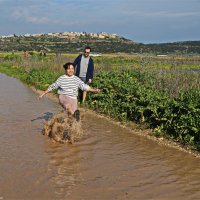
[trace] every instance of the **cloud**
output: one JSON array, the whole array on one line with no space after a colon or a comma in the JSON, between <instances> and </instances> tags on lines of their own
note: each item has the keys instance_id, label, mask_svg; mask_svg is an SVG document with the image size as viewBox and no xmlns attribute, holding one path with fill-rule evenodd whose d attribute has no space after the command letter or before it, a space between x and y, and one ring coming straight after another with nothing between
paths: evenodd
<instances>
[{"instance_id":1,"label":"cloud","mask_svg":"<svg viewBox=\"0 0 200 200\"><path fill-rule=\"evenodd\" d=\"M15 9L11 15L11 16L14 20L19 21L19 20L25 22L37 25L42 25L40 24L47 25L75 25L80 24L80 21L78 20L68 20L64 18L64 19L61 17L58 18L50 16L43 16L41 13L37 14L37 12L32 12L28 9L24 10L23 8L19 8Z\"/></svg>"},{"instance_id":2,"label":"cloud","mask_svg":"<svg viewBox=\"0 0 200 200\"><path fill-rule=\"evenodd\" d=\"M152 12L136 11L122 11L121 14L129 16L148 17L200 17L200 12L195 11L191 12L193 11L187 12L180 12L164 11L156 11Z\"/></svg>"},{"instance_id":3,"label":"cloud","mask_svg":"<svg viewBox=\"0 0 200 200\"><path fill-rule=\"evenodd\" d=\"M69 1L57 0L59 1L49 0L51 1L44 0L38 1L40 0L31 0L29 1L19 0L19 5L10 5L9 10L11 14L7 17L10 18L11 16L11 20L15 20L17 22L27 22L35 24L51 24L72 25L79 24L80 22L84 24L86 20L85 21L86 17L88 22L88 20L87 13L91 13L86 11L91 7L87 4L89 3L78 4L76 5L74 1ZM9 9L4 9L4 10L8 10ZM84 2L84 0L81 1ZM7 7L8 8L8 4Z\"/></svg>"},{"instance_id":4,"label":"cloud","mask_svg":"<svg viewBox=\"0 0 200 200\"><path fill-rule=\"evenodd\" d=\"M43 24L50 23L50 19L49 19L46 17L39 17L31 15L27 10L17 9L11 14L11 18L12 17L15 19L24 21L33 23L38 24Z\"/></svg>"}]
</instances>

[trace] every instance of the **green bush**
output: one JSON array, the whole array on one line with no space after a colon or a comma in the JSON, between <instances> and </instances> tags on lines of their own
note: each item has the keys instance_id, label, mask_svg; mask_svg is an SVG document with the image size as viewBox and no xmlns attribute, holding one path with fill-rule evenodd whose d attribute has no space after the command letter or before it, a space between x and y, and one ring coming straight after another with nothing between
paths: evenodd
<instances>
[{"instance_id":1,"label":"green bush","mask_svg":"<svg viewBox=\"0 0 200 200\"><path fill-rule=\"evenodd\" d=\"M21 56L14 54L9 54L4 57L4 61L21 61Z\"/></svg>"},{"instance_id":2,"label":"green bush","mask_svg":"<svg viewBox=\"0 0 200 200\"><path fill-rule=\"evenodd\" d=\"M37 89L46 90L48 86L56 80L60 74L56 74L52 72L45 68L40 69L32 68L29 72L28 77L27 75L26 81L27 83L36 87Z\"/></svg>"},{"instance_id":3,"label":"green bush","mask_svg":"<svg viewBox=\"0 0 200 200\"><path fill-rule=\"evenodd\" d=\"M155 84L153 75L136 70L126 71L119 72L121 71L104 72L97 75L92 85L101 89L101 93L97 94L88 94L88 105L93 109L101 113L104 113L114 118L124 121L146 122L150 127L155 129L155 135L169 137L175 139L181 143L188 144L200 149L200 89L191 89L179 93L178 97L171 99L168 93L163 91L157 90Z\"/></svg>"},{"instance_id":4,"label":"green bush","mask_svg":"<svg viewBox=\"0 0 200 200\"><path fill-rule=\"evenodd\" d=\"M178 140L184 143L192 145L200 145L200 91L195 89L192 89L187 91L183 92L180 93L178 98L176 98L170 102L167 106L165 110L164 116L165 120L163 123L163 129L165 133Z\"/></svg>"}]
</instances>

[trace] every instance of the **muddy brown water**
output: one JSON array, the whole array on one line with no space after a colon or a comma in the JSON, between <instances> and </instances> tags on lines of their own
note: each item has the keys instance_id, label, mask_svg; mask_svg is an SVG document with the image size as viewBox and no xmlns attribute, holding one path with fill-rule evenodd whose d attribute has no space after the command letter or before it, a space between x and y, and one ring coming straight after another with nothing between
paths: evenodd
<instances>
[{"instance_id":1,"label":"muddy brown water","mask_svg":"<svg viewBox=\"0 0 200 200\"><path fill-rule=\"evenodd\" d=\"M161 200L168 199L200 199L200 160L189 154L164 146L159 145L155 142L143 137L136 135L131 132L116 125L105 119L88 112L86 112L83 120L83 130L88 133L75 144L64 144L54 143L41 134L44 121L53 114L61 110L60 106L56 103L46 98L41 102L37 101L37 95L17 80L0 73L0 92L1 96L0 101L0 199L18 199L22 200L41 199L93 200L98 200L149 199Z\"/></svg>"}]
</instances>

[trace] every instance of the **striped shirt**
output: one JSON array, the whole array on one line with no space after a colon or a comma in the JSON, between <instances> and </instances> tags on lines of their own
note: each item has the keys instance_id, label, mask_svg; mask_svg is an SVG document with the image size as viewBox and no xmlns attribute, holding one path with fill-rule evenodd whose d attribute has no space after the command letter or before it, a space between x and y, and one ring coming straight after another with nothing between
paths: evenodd
<instances>
[{"instance_id":1,"label":"striped shirt","mask_svg":"<svg viewBox=\"0 0 200 200\"><path fill-rule=\"evenodd\" d=\"M57 79L55 83L51 84L48 88L48 91L51 91L55 89L58 89L58 94L66 95L75 98L77 98L78 94L78 89L85 90L89 90L89 86L82 81L81 79L74 75L72 76L62 75Z\"/></svg>"}]
</instances>

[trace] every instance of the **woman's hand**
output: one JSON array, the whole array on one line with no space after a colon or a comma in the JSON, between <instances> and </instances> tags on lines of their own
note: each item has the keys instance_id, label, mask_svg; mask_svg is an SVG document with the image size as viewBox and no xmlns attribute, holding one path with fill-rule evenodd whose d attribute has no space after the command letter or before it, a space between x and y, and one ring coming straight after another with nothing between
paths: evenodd
<instances>
[{"instance_id":1,"label":"woman's hand","mask_svg":"<svg viewBox=\"0 0 200 200\"><path fill-rule=\"evenodd\" d=\"M42 100L43 96L43 94L39 96L38 99L40 102Z\"/></svg>"},{"instance_id":2,"label":"woman's hand","mask_svg":"<svg viewBox=\"0 0 200 200\"><path fill-rule=\"evenodd\" d=\"M97 93L101 92L101 90L97 88L96 87L95 92L97 92Z\"/></svg>"},{"instance_id":3,"label":"woman's hand","mask_svg":"<svg viewBox=\"0 0 200 200\"><path fill-rule=\"evenodd\" d=\"M39 102L41 99L42 101L43 96L47 94L49 91L47 90L42 94L38 97Z\"/></svg>"}]
</instances>

